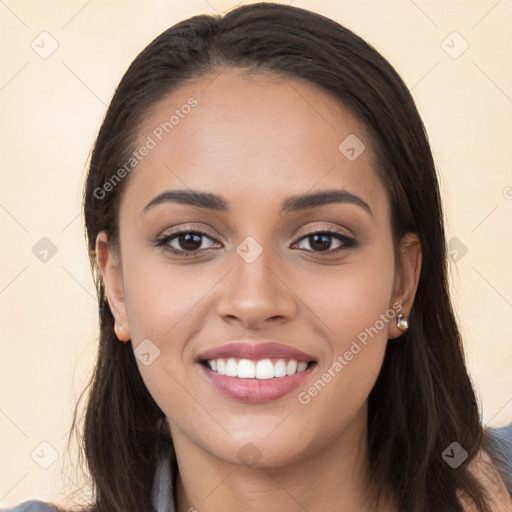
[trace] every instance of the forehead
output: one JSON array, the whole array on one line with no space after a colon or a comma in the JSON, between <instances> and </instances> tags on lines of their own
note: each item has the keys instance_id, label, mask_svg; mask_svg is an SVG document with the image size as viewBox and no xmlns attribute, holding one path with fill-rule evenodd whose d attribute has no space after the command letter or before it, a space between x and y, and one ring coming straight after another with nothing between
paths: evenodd
<instances>
[{"instance_id":1,"label":"forehead","mask_svg":"<svg viewBox=\"0 0 512 512\"><path fill-rule=\"evenodd\" d=\"M275 74L252 74L228 69L190 81L154 105L139 127L139 148L145 145L149 148L134 169L120 207L141 208L156 195L167 189L194 189L221 194L234 204L255 205L264 200L266 204L281 203L283 197L321 189L345 189L364 197L376 207L386 208L386 194L374 168L369 135L364 125L336 98L306 80L285 78Z\"/></svg>"}]
</instances>

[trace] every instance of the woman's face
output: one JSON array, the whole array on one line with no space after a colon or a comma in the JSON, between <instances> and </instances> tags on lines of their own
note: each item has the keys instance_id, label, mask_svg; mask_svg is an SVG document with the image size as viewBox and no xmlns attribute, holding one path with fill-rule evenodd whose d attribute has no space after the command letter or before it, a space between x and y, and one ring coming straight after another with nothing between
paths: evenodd
<instances>
[{"instance_id":1,"label":"woman's face","mask_svg":"<svg viewBox=\"0 0 512 512\"><path fill-rule=\"evenodd\" d=\"M404 279L395 273L389 200L373 166L367 130L338 101L303 80L284 81L273 75L250 75L226 69L219 75L211 75L187 84L158 103L142 124L136 165L123 192L119 213L121 261L107 251L104 232L97 239L98 257L120 340L132 342L143 381L169 420L174 441L225 462L272 467L294 462L332 446L348 435L361 437L366 427L366 401L380 370L388 338L397 338L396 316L401 305L408 314L416 285L419 256L417 243L404 243ZM221 376L223 363L216 361L217 373L207 366L205 352L237 341L242 345L211 356L225 361L228 375ZM215 201L198 198L190 203L160 194L173 192L215 195ZM276 350L263 346L267 341L283 345ZM325 191L338 193L330 196L314 196ZM164 239L175 230L184 234Z\"/></svg>"}]
</instances>

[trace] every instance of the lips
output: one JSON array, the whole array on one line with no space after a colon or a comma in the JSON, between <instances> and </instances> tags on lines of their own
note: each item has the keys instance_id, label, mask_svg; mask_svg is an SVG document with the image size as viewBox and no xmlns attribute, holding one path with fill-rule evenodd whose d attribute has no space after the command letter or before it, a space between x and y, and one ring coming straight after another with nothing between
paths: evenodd
<instances>
[{"instance_id":1,"label":"lips","mask_svg":"<svg viewBox=\"0 0 512 512\"><path fill-rule=\"evenodd\" d=\"M250 341L239 341L220 346L209 350L199 355L196 359L201 365L203 374L210 383L220 392L229 398L239 401L254 403L268 402L279 398L289 393L301 385L317 367L317 361L315 357L293 347L272 341L267 341L256 344Z\"/></svg>"}]
</instances>

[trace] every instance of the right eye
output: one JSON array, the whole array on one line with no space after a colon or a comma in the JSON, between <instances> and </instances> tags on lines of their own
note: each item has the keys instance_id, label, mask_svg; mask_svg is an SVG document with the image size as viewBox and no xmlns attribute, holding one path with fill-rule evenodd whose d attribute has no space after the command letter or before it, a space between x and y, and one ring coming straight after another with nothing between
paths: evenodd
<instances>
[{"instance_id":1,"label":"right eye","mask_svg":"<svg viewBox=\"0 0 512 512\"><path fill-rule=\"evenodd\" d=\"M203 232L187 229L181 229L167 234L160 237L155 241L155 245L162 248L163 250L185 257L195 256L195 253L201 252L212 247L202 247L204 239L214 240L210 236Z\"/></svg>"}]
</instances>

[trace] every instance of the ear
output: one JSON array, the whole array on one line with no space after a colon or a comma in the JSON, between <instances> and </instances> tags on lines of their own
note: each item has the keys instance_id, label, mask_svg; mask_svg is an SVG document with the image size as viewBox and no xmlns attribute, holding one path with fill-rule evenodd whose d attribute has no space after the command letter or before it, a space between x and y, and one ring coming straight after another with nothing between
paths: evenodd
<instances>
[{"instance_id":1,"label":"ear","mask_svg":"<svg viewBox=\"0 0 512 512\"><path fill-rule=\"evenodd\" d=\"M130 331L126 312L123 281L121 264L119 256L113 248L109 247L107 235L105 231L101 231L97 236L95 245L96 251L96 263L101 273L106 295L111 310L115 320L115 331L116 335L120 341L126 342L130 340Z\"/></svg>"},{"instance_id":2,"label":"ear","mask_svg":"<svg viewBox=\"0 0 512 512\"><path fill-rule=\"evenodd\" d=\"M396 314L403 313L407 319L412 308L419 280L422 261L422 254L421 245L418 236L413 233L407 233L402 239L400 243L401 263L396 273L394 293L393 292L392 304L397 304L402 307ZM390 324L388 335L388 339L393 339L402 335L403 331L396 326L396 320Z\"/></svg>"}]
</instances>

